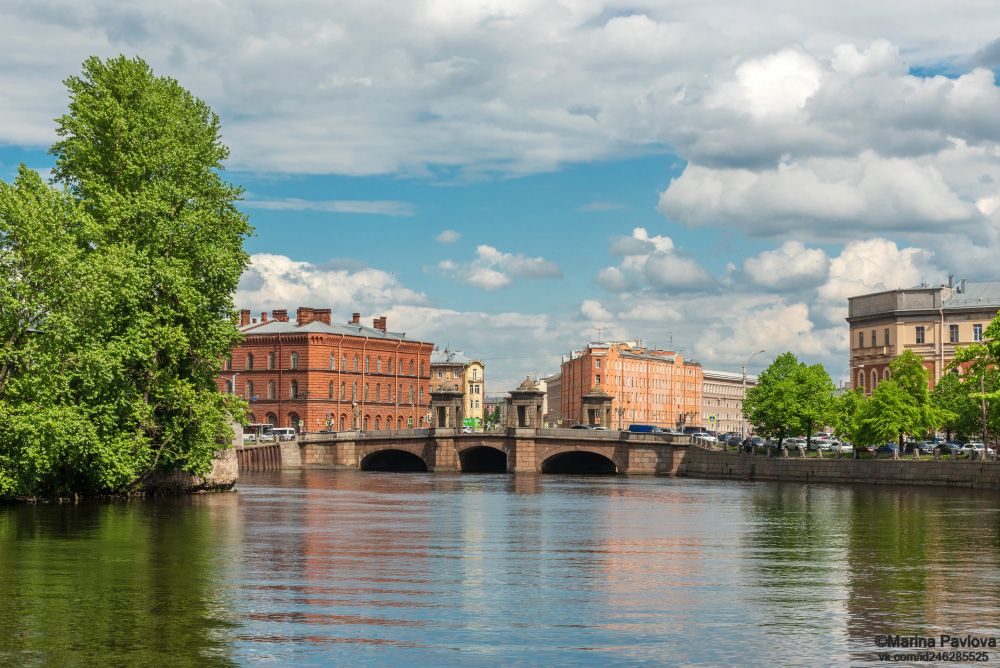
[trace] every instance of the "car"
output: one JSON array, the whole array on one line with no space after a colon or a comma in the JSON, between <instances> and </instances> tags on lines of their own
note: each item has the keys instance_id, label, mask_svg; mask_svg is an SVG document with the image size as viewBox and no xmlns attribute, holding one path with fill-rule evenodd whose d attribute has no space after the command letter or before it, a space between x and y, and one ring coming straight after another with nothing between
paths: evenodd
<instances>
[{"instance_id":1,"label":"car","mask_svg":"<svg viewBox=\"0 0 1000 668\"><path fill-rule=\"evenodd\" d=\"M290 427L274 427L271 431L277 440L284 441L293 440L296 436L296 432L294 428Z\"/></svg>"},{"instance_id":2,"label":"car","mask_svg":"<svg viewBox=\"0 0 1000 668\"><path fill-rule=\"evenodd\" d=\"M912 452L915 450L922 454L933 454L936 445L930 441L920 441L914 443L908 444L908 451Z\"/></svg>"},{"instance_id":3,"label":"car","mask_svg":"<svg viewBox=\"0 0 1000 668\"><path fill-rule=\"evenodd\" d=\"M893 455L894 453L898 455L900 449L898 443L894 442L888 442L879 446L876 450L876 455L884 454Z\"/></svg>"},{"instance_id":4,"label":"car","mask_svg":"<svg viewBox=\"0 0 1000 668\"><path fill-rule=\"evenodd\" d=\"M965 454L971 454L974 450L977 455L982 455L985 450L985 445L981 442L967 442L962 448L961 452Z\"/></svg>"},{"instance_id":5,"label":"car","mask_svg":"<svg viewBox=\"0 0 1000 668\"><path fill-rule=\"evenodd\" d=\"M605 427L601 425L590 425L589 428L592 430L605 431L609 430Z\"/></svg>"},{"instance_id":6,"label":"car","mask_svg":"<svg viewBox=\"0 0 1000 668\"><path fill-rule=\"evenodd\" d=\"M473 429L471 426L467 425L463 425L461 429L461 433L466 434L471 434L473 433Z\"/></svg>"},{"instance_id":7,"label":"car","mask_svg":"<svg viewBox=\"0 0 1000 668\"><path fill-rule=\"evenodd\" d=\"M591 425L581 424L583 423L578 423L570 426L570 429L591 429Z\"/></svg>"},{"instance_id":8,"label":"car","mask_svg":"<svg viewBox=\"0 0 1000 668\"><path fill-rule=\"evenodd\" d=\"M954 455L962 454L961 453L964 446L961 442L953 441L942 444L940 446L942 453Z\"/></svg>"},{"instance_id":9,"label":"car","mask_svg":"<svg viewBox=\"0 0 1000 668\"><path fill-rule=\"evenodd\" d=\"M832 451L837 452L839 451L842 454L853 454L854 450L853 445L848 442L841 442L837 441L836 444L831 446Z\"/></svg>"},{"instance_id":10,"label":"car","mask_svg":"<svg viewBox=\"0 0 1000 668\"><path fill-rule=\"evenodd\" d=\"M835 438L833 434L829 432L819 432L812 434L811 440L829 441Z\"/></svg>"},{"instance_id":11,"label":"car","mask_svg":"<svg viewBox=\"0 0 1000 668\"><path fill-rule=\"evenodd\" d=\"M731 434L726 440L727 445L732 446L739 446L744 440L737 434Z\"/></svg>"},{"instance_id":12,"label":"car","mask_svg":"<svg viewBox=\"0 0 1000 668\"><path fill-rule=\"evenodd\" d=\"M760 447L766 445L767 441L763 438L758 436L751 437L751 444L755 447Z\"/></svg>"}]
</instances>

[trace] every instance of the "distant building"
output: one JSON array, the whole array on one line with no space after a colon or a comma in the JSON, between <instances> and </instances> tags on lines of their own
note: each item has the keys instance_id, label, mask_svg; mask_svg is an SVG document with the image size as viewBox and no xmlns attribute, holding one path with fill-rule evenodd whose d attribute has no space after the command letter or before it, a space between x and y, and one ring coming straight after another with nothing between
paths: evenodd
<instances>
[{"instance_id":1,"label":"distant building","mask_svg":"<svg viewBox=\"0 0 1000 668\"><path fill-rule=\"evenodd\" d=\"M625 429L631 424L650 424L664 427L703 426L702 405L703 373L700 363L687 361L677 352L643 348L638 342L590 343L585 349L573 352L561 367L560 413L563 423L586 422L582 397L594 390L612 395L611 424L602 426Z\"/></svg>"},{"instance_id":2,"label":"distant building","mask_svg":"<svg viewBox=\"0 0 1000 668\"><path fill-rule=\"evenodd\" d=\"M552 428L562 426L563 422L561 411L562 383L561 372L541 379L538 384L540 389L544 390L546 393L543 405L543 422L545 427Z\"/></svg>"},{"instance_id":3,"label":"distant building","mask_svg":"<svg viewBox=\"0 0 1000 668\"><path fill-rule=\"evenodd\" d=\"M980 341L987 326L1000 309L1000 282L968 282L963 279L957 286L949 278L949 285L892 290L848 298L849 313L847 319L850 326L850 361L852 386L870 393L880 381L889 378L889 363L908 348L920 356L929 372L932 386L937 382L953 360L956 347Z\"/></svg>"},{"instance_id":4,"label":"distant building","mask_svg":"<svg viewBox=\"0 0 1000 668\"><path fill-rule=\"evenodd\" d=\"M431 356L431 390L454 387L463 393L463 418L473 421L476 428L482 428L483 424L485 404L485 367L481 360L468 358L460 351L451 351L447 349L442 351L434 350Z\"/></svg>"},{"instance_id":5,"label":"distant building","mask_svg":"<svg viewBox=\"0 0 1000 668\"><path fill-rule=\"evenodd\" d=\"M743 402L746 390L757 385L757 377L740 373L703 369L702 420L708 428L722 432L749 433L749 426L743 415Z\"/></svg>"},{"instance_id":6,"label":"distant building","mask_svg":"<svg viewBox=\"0 0 1000 668\"><path fill-rule=\"evenodd\" d=\"M304 431L364 429L377 431L425 426L429 405L430 357L434 344L407 338L405 333L388 331L385 317L375 318L372 327L361 325L359 312L346 324L331 323L331 310L299 307L295 319L289 319L287 310L274 310L269 320L266 311L259 320L251 318L250 310L241 310L239 326L244 341L233 349L217 378L219 390L244 396L250 404L249 422L291 427Z\"/></svg>"}]
</instances>

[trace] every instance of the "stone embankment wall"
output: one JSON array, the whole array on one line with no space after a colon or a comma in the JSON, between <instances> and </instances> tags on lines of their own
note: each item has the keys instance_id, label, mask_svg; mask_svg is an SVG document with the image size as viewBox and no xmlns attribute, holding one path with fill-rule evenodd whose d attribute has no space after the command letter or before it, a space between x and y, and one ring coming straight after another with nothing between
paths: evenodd
<instances>
[{"instance_id":1,"label":"stone embankment wall","mask_svg":"<svg viewBox=\"0 0 1000 668\"><path fill-rule=\"evenodd\" d=\"M212 464L212 470L204 476L199 476L178 470L151 478L143 488L148 493L190 493L210 491L227 491L233 488L238 478L239 470L236 451L232 448L216 451Z\"/></svg>"},{"instance_id":2,"label":"stone embankment wall","mask_svg":"<svg viewBox=\"0 0 1000 668\"><path fill-rule=\"evenodd\" d=\"M709 450L702 447L693 446L688 449L679 474L691 477L800 482L946 486L992 489L1000 489L1000 462L978 461L934 461L928 456L917 462L911 459L884 459L876 460L779 458Z\"/></svg>"}]
</instances>

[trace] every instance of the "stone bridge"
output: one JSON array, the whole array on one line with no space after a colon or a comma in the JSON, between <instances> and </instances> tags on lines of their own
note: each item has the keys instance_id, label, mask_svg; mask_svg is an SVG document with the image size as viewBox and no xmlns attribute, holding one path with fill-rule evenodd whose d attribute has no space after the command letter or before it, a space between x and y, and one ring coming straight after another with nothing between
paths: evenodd
<instances>
[{"instance_id":1,"label":"stone bridge","mask_svg":"<svg viewBox=\"0 0 1000 668\"><path fill-rule=\"evenodd\" d=\"M300 435L294 446L283 444L281 456L282 467L360 470L478 472L580 473L678 475L691 438L683 436L606 431L559 429L511 428L501 432L465 434L455 429L434 429L367 432L316 433Z\"/></svg>"}]
</instances>

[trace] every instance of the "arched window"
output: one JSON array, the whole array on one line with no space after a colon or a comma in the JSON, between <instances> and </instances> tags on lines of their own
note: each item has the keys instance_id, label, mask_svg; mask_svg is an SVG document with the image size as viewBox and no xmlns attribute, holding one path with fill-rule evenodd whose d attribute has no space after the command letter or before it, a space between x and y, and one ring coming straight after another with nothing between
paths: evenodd
<instances>
[{"instance_id":1,"label":"arched window","mask_svg":"<svg viewBox=\"0 0 1000 668\"><path fill-rule=\"evenodd\" d=\"M225 360L225 370L232 370L232 360L230 356L227 356Z\"/></svg>"},{"instance_id":2,"label":"arched window","mask_svg":"<svg viewBox=\"0 0 1000 668\"><path fill-rule=\"evenodd\" d=\"M296 380L292 380L290 384L290 398L294 399L298 398L298 384Z\"/></svg>"},{"instance_id":3,"label":"arched window","mask_svg":"<svg viewBox=\"0 0 1000 668\"><path fill-rule=\"evenodd\" d=\"M381 429L381 420L379 416L375 417L374 427L376 431L382 430Z\"/></svg>"},{"instance_id":4,"label":"arched window","mask_svg":"<svg viewBox=\"0 0 1000 668\"><path fill-rule=\"evenodd\" d=\"M353 369L355 372L359 370L359 359L357 355L355 355L353 361Z\"/></svg>"},{"instance_id":5,"label":"arched window","mask_svg":"<svg viewBox=\"0 0 1000 668\"><path fill-rule=\"evenodd\" d=\"M425 374L425 364L422 360L420 363L420 375L422 378Z\"/></svg>"},{"instance_id":6,"label":"arched window","mask_svg":"<svg viewBox=\"0 0 1000 668\"><path fill-rule=\"evenodd\" d=\"M375 392L374 399L377 402L381 400L381 388L380 384L376 384L375 388Z\"/></svg>"},{"instance_id":7,"label":"arched window","mask_svg":"<svg viewBox=\"0 0 1000 668\"><path fill-rule=\"evenodd\" d=\"M357 400L357 383L355 382L356 383L352 383L352 389L351 400L354 402L358 401Z\"/></svg>"},{"instance_id":8,"label":"arched window","mask_svg":"<svg viewBox=\"0 0 1000 668\"><path fill-rule=\"evenodd\" d=\"M298 414L293 412L294 413L289 413L288 420L289 418L289 426L291 427L298 433L301 429L299 424L300 418Z\"/></svg>"},{"instance_id":9,"label":"arched window","mask_svg":"<svg viewBox=\"0 0 1000 668\"><path fill-rule=\"evenodd\" d=\"M397 397L397 402L402 402L403 400L403 387L400 383L398 386Z\"/></svg>"},{"instance_id":10,"label":"arched window","mask_svg":"<svg viewBox=\"0 0 1000 668\"><path fill-rule=\"evenodd\" d=\"M890 370L887 366L883 371L883 380L886 380L890 378Z\"/></svg>"},{"instance_id":11,"label":"arched window","mask_svg":"<svg viewBox=\"0 0 1000 668\"><path fill-rule=\"evenodd\" d=\"M391 357L387 359L387 369L386 373L387 373L391 374L392 372L393 364L392 359Z\"/></svg>"},{"instance_id":12,"label":"arched window","mask_svg":"<svg viewBox=\"0 0 1000 668\"><path fill-rule=\"evenodd\" d=\"M329 358L330 370L334 370L336 369L335 360L335 354L331 353Z\"/></svg>"},{"instance_id":13,"label":"arched window","mask_svg":"<svg viewBox=\"0 0 1000 668\"><path fill-rule=\"evenodd\" d=\"M275 367L275 353L272 352L268 354L267 367L269 370L273 370Z\"/></svg>"},{"instance_id":14,"label":"arched window","mask_svg":"<svg viewBox=\"0 0 1000 668\"><path fill-rule=\"evenodd\" d=\"M341 365L340 367L342 371L347 369L347 360L346 355L342 355L341 358Z\"/></svg>"},{"instance_id":15,"label":"arched window","mask_svg":"<svg viewBox=\"0 0 1000 668\"><path fill-rule=\"evenodd\" d=\"M272 380L268 382L267 398L272 400L275 399L275 381Z\"/></svg>"},{"instance_id":16,"label":"arched window","mask_svg":"<svg viewBox=\"0 0 1000 668\"><path fill-rule=\"evenodd\" d=\"M341 431L345 431L346 429L346 415L341 415L340 419L339 430Z\"/></svg>"},{"instance_id":17,"label":"arched window","mask_svg":"<svg viewBox=\"0 0 1000 668\"><path fill-rule=\"evenodd\" d=\"M376 372L378 373L382 373L382 361L380 356L376 360Z\"/></svg>"},{"instance_id":18,"label":"arched window","mask_svg":"<svg viewBox=\"0 0 1000 668\"><path fill-rule=\"evenodd\" d=\"M278 422L277 417L274 413L267 413L266 418L266 422L272 426L277 426Z\"/></svg>"},{"instance_id":19,"label":"arched window","mask_svg":"<svg viewBox=\"0 0 1000 668\"><path fill-rule=\"evenodd\" d=\"M409 360L409 375L414 375L414 364L413 359Z\"/></svg>"},{"instance_id":20,"label":"arched window","mask_svg":"<svg viewBox=\"0 0 1000 668\"><path fill-rule=\"evenodd\" d=\"M409 402L411 405L415 403L414 400L415 395L413 386L411 385L409 388Z\"/></svg>"},{"instance_id":21,"label":"arched window","mask_svg":"<svg viewBox=\"0 0 1000 668\"><path fill-rule=\"evenodd\" d=\"M346 398L346 386L345 382L341 382L340 389L340 400L345 400Z\"/></svg>"},{"instance_id":22,"label":"arched window","mask_svg":"<svg viewBox=\"0 0 1000 668\"><path fill-rule=\"evenodd\" d=\"M246 391L247 399L251 401L255 400L254 393L254 386L252 381L247 381L246 386Z\"/></svg>"},{"instance_id":23,"label":"arched window","mask_svg":"<svg viewBox=\"0 0 1000 668\"><path fill-rule=\"evenodd\" d=\"M877 386L878 380L877 370L873 369L872 368L870 376L871 380L870 391L874 391Z\"/></svg>"},{"instance_id":24,"label":"arched window","mask_svg":"<svg viewBox=\"0 0 1000 668\"><path fill-rule=\"evenodd\" d=\"M256 417L254 413L249 413L247 417L248 420L250 424L255 424L257 421Z\"/></svg>"},{"instance_id":25,"label":"arched window","mask_svg":"<svg viewBox=\"0 0 1000 668\"><path fill-rule=\"evenodd\" d=\"M370 357L366 356L364 360L364 372L369 374L370 370Z\"/></svg>"},{"instance_id":26,"label":"arched window","mask_svg":"<svg viewBox=\"0 0 1000 668\"><path fill-rule=\"evenodd\" d=\"M369 429L370 417L371 416L365 415L363 421L363 428L366 432Z\"/></svg>"},{"instance_id":27,"label":"arched window","mask_svg":"<svg viewBox=\"0 0 1000 668\"><path fill-rule=\"evenodd\" d=\"M290 356L290 369L298 369L298 352L292 352Z\"/></svg>"},{"instance_id":28,"label":"arched window","mask_svg":"<svg viewBox=\"0 0 1000 668\"><path fill-rule=\"evenodd\" d=\"M865 389L864 380L864 374L863 370L859 370L857 380L857 389Z\"/></svg>"},{"instance_id":29,"label":"arched window","mask_svg":"<svg viewBox=\"0 0 1000 668\"><path fill-rule=\"evenodd\" d=\"M254 357L252 353L248 353L246 356L246 370L253 370L254 366Z\"/></svg>"},{"instance_id":30,"label":"arched window","mask_svg":"<svg viewBox=\"0 0 1000 668\"><path fill-rule=\"evenodd\" d=\"M391 385L387 385L387 401L391 403L392 401L392 387Z\"/></svg>"},{"instance_id":31,"label":"arched window","mask_svg":"<svg viewBox=\"0 0 1000 668\"><path fill-rule=\"evenodd\" d=\"M226 381L226 394L235 394L235 379L230 379Z\"/></svg>"},{"instance_id":32,"label":"arched window","mask_svg":"<svg viewBox=\"0 0 1000 668\"><path fill-rule=\"evenodd\" d=\"M364 389L364 401L368 402L369 398L369 384L365 382Z\"/></svg>"},{"instance_id":33,"label":"arched window","mask_svg":"<svg viewBox=\"0 0 1000 668\"><path fill-rule=\"evenodd\" d=\"M330 399L334 399L334 395L335 387L333 381L329 382L328 391L328 398Z\"/></svg>"}]
</instances>

